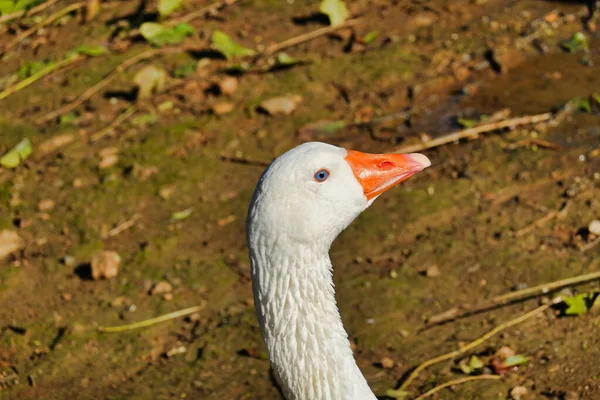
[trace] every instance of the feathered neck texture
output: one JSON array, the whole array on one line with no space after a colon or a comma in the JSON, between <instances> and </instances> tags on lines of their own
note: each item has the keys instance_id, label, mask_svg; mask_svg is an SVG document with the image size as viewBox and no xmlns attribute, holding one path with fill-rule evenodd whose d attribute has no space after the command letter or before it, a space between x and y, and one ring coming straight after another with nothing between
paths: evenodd
<instances>
[{"instance_id":1,"label":"feathered neck texture","mask_svg":"<svg viewBox=\"0 0 600 400\"><path fill-rule=\"evenodd\" d=\"M335 299L331 262L328 255L330 243L315 245L298 241L275 228L267 226L250 213L248 224L248 233L254 297L257 316L268 351L273 370L287 400L372 400L376 399L354 360L346 332L343 327Z\"/></svg>"}]
</instances>

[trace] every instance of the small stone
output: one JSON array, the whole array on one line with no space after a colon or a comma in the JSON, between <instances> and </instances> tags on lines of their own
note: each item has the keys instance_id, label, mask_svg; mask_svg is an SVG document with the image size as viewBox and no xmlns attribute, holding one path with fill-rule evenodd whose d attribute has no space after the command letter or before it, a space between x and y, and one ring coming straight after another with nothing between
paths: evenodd
<instances>
[{"instance_id":1,"label":"small stone","mask_svg":"<svg viewBox=\"0 0 600 400\"><path fill-rule=\"evenodd\" d=\"M159 196L164 200L168 200L172 195L175 192L176 188L174 185L170 185L168 186L164 186L159 189Z\"/></svg>"},{"instance_id":2,"label":"small stone","mask_svg":"<svg viewBox=\"0 0 600 400\"><path fill-rule=\"evenodd\" d=\"M438 266L436 265L432 265L426 269L425 274L426 276L431 278L438 277L442 274L441 273Z\"/></svg>"},{"instance_id":3,"label":"small stone","mask_svg":"<svg viewBox=\"0 0 600 400\"><path fill-rule=\"evenodd\" d=\"M150 291L150 294L153 295L169 293L172 291L172 286L169 282L165 281L159 281L154 285Z\"/></svg>"},{"instance_id":4,"label":"small stone","mask_svg":"<svg viewBox=\"0 0 600 400\"><path fill-rule=\"evenodd\" d=\"M517 400L521 400L525 398L528 394L528 389L522 386L517 386L512 389L510 393L512 399Z\"/></svg>"},{"instance_id":5,"label":"small stone","mask_svg":"<svg viewBox=\"0 0 600 400\"><path fill-rule=\"evenodd\" d=\"M65 293L61 294L61 299L64 301L70 301L72 298L72 294L68 293Z\"/></svg>"},{"instance_id":6,"label":"small stone","mask_svg":"<svg viewBox=\"0 0 600 400\"><path fill-rule=\"evenodd\" d=\"M46 199L41 201L40 201L38 205L38 209L42 212L44 212L49 211L53 209L55 205L55 202L51 199Z\"/></svg>"},{"instance_id":7,"label":"small stone","mask_svg":"<svg viewBox=\"0 0 600 400\"><path fill-rule=\"evenodd\" d=\"M166 293L163 295L163 299L167 301L169 301L173 299L174 297L172 293Z\"/></svg>"},{"instance_id":8,"label":"small stone","mask_svg":"<svg viewBox=\"0 0 600 400\"><path fill-rule=\"evenodd\" d=\"M24 242L21 238L17 233L10 230L2 230L0 233L0 260L1 260L24 247Z\"/></svg>"},{"instance_id":9,"label":"small stone","mask_svg":"<svg viewBox=\"0 0 600 400\"><path fill-rule=\"evenodd\" d=\"M579 400L580 398L579 394L578 393L573 391L570 391L566 393L564 397L564 400Z\"/></svg>"},{"instance_id":10,"label":"small stone","mask_svg":"<svg viewBox=\"0 0 600 400\"><path fill-rule=\"evenodd\" d=\"M119 266L121 259L119 255L115 252L111 251L98 251L92 256L91 267L92 278L95 280L106 279L110 279L116 277L119 271Z\"/></svg>"},{"instance_id":11,"label":"small stone","mask_svg":"<svg viewBox=\"0 0 600 400\"><path fill-rule=\"evenodd\" d=\"M62 262L64 266L71 268L71 267L75 267L76 263L76 258L70 255L66 255L62 258Z\"/></svg>"},{"instance_id":12,"label":"small stone","mask_svg":"<svg viewBox=\"0 0 600 400\"><path fill-rule=\"evenodd\" d=\"M588 227L589 232L595 235L600 236L600 221L596 220L592 220L594 221L591 221Z\"/></svg>"},{"instance_id":13,"label":"small stone","mask_svg":"<svg viewBox=\"0 0 600 400\"><path fill-rule=\"evenodd\" d=\"M266 112L270 115L274 115L279 114L288 115L292 113L297 107L299 103L303 100L301 96L297 95L276 97L264 101L260 104L260 108Z\"/></svg>"},{"instance_id":14,"label":"small stone","mask_svg":"<svg viewBox=\"0 0 600 400\"><path fill-rule=\"evenodd\" d=\"M499 358L503 360L507 359L508 357L515 356L516 352L514 350L507 346L503 346L497 351L496 351L495 355Z\"/></svg>"},{"instance_id":15,"label":"small stone","mask_svg":"<svg viewBox=\"0 0 600 400\"><path fill-rule=\"evenodd\" d=\"M382 367L386 369L390 369L394 367L395 364L393 360L392 359L388 357L384 357L381 361L381 363Z\"/></svg>"},{"instance_id":16,"label":"small stone","mask_svg":"<svg viewBox=\"0 0 600 400\"><path fill-rule=\"evenodd\" d=\"M220 81L218 85L220 93L226 95L230 95L234 93L237 89L238 87L238 79L234 77L227 77Z\"/></svg>"},{"instance_id":17,"label":"small stone","mask_svg":"<svg viewBox=\"0 0 600 400\"><path fill-rule=\"evenodd\" d=\"M110 167L116 164L119 160L119 158L117 154L111 154L101 159L98 165L99 169L105 169Z\"/></svg>"},{"instance_id":18,"label":"small stone","mask_svg":"<svg viewBox=\"0 0 600 400\"><path fill-rule=\"evenodd\" d=\"M230 113L234 110L234 104L230 102L220 102L213 105L212 110L215 115L222 115Z\"/></svg>"}]
</instances>

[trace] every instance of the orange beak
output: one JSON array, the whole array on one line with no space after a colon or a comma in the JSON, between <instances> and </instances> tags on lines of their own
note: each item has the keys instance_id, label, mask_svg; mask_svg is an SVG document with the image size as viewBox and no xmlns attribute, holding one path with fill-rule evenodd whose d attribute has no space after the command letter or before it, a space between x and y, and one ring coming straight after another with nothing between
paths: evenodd
<instances>
[{"instance_id":1,"label":"orange beak","mask_svg":"<svg viewBox=\"0 0 600 400\"><path fill-rule=\"evenodd\" d=\"M385 191L415 174L430 166L431 162L426 156L417 153L409 154L369 154L351 150L347 150L346 160L349 164L356 178L363 188L364 194L369 201Z\"/></svg>"}]
</instances>

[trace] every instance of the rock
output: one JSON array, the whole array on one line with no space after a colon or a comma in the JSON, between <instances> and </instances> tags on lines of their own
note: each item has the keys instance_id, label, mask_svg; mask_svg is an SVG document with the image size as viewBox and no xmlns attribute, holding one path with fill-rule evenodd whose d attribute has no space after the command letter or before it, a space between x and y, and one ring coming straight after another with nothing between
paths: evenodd
<instances>
[{"instance_id":1,"label":"rock","mask_svg":"<svg viewBox=\"0 0 600 400\"><path fill-rule=\"evenodd\" d=\"M234 93L237 89L238 87L238 82L237 78L233 77L227 77L220 81L218 85L219 89L219 92L224 95L230 95Z\"/></svg>"},{"instance_id":2,"label":"rock","mask_svg":"<svg viewBox=\"0 0 600 400\"><path fill-rule=\"evenodd\" d=\"M507 346L503 346L497 351L496 351L495 355L500 359L504 360L508 358L509 357L514 356L517 354L514 350Z\"/></svg>"},{"instance_id":3,"label":"rock","mask_svg":"<svg viewBox=\"0 0 600 400\"><path fill-rule=\"evenodd\" d=\"M580 398L579 394L578 393L573 391L570 391L566 393L564 397L564 400L579 400Z\"/></svg>"},{"instance_id":4,"label":"rock","mask_svg":"<svg viewBox=\"0 0 600 400\"><path fill-rule=\"evenodd\" d=\"M288 115L292 113L297 107L299 103L303 100L301 96L297 95L293 95L287 96L276 97L266 100L261 103L259 107L270 115L278 115L276 114Z\"/></svg>"},{"instance_id":5,"label":"rock","mask_svg":"<svg viewBox=\"0 0 600 400\"><path fill-rule=\"evenodd\" d=\"M44 212L49 211L53 209L55 205L55 203L53 200L49 199L46 199L39 202L38 207L39 211Z\"/></svg>"},{"instance_id":6,"label":"rock","mask_svg":"<svg viewBox=\"0 0 600 400\"><path fill-rule=\"evenodd\" d=\"M230 102L219 102L212 106L212 112L216 115L222 115L227 114L233 111L234 109L234 104Z\"/></svg>"},{"instance_id":7,"label":"rock","mask_svg":"<svg viewBox=\"0 0 600 400\"><path fill-rule=\"evenodd\" d=\"M394 361L390 358L389 357L385 357L381 360L381 364L383 368L387 369L391 369L395 365Z\"/></svg>"},{"instance_id":8,"label":"rock","mask_svg":"<svg viewBox=\"0 0 600 400\"><path fill-rule=\"evenodd\" d=\"M147 99L151 97L153 93L158 93L163 90L167 79L167 73L161 68L152 65L148 65L137 72L134 78L134 82L138 87L137 99Z\"/></svg>"},{"instance_id":9,"label":"rock","mask_svg":"<svg viewBox=\"0 0 600 400\"><path fill-rule=\"evenodd\" d=\"M498 45L491 50L489 54L491 60L493 68L499 72L505 73L523 63L526 59L525 54L513 47L507 46Z\"/></svg>"},{"instance_id":10,"label":"rock","mask_svg":"<svg viewBox=\"0 0 600 400\"><path fill-rule=\"evenodd\" d=\"M439 277L441 274L441 273L438 266L436 265L432 265L426 269L425 274L426 276L431 278L435 277Z\"/></svg>"},{"instance_id":11,"label":"rock","mask_svg":"<svg viewBox=\"0 0 600 400\"><path fill-rule=\"evenodd\" d=\"M172 286L169 282L165 281L159 281L151 288L150 293L152 295L163 294L170 293L172 290Z\"/></svg>"},{"instance_id":12,"label":"rock","mask_svg":"<svg viewBox=\"0 0 600 400\"><path fill-rule=\"evenodd\" d=\"M600 221L596 220L592 220L588 226L588 228L589 232L595 235L600 236Z\"/></svg>"},{"instance_id":13,"label":"rock","mask_svg":"<svg viewBox=\"0 0 600 400\"><path fill-rule=\"evenodd\" d=\"M99 168L102 169L108 168L116 164L119 160L119 158L117 154L115 154L101 159L98 165Z\"/></svg>"},{"instance_id":14,"label":"rock","mask_svg":"<svg viewBox=\"0 0 600 400\"><path fill-rule=\"evenodd\" d=\"M512 389L510 393L512 399L516 400L520 400L525 398L528 394L528 389L522 386L517 386Z\"/></svg>"},{"instance_id":15,"label":"rock","mask_svg":"<svg viewBox=\"0 0 600 400\"><path fill-rule=\"evenodd\" d=\"M2 230L0 233L0 261L8 256L24 247L24 242L21 238L16 232L9 230Z\"/></svg>"},{"instance_id":16,"label":"rock","mask_svg":"<svg viewBox=\"0 0 600 400\"><path fill-rule=\"evenodd\" d=\"M121 259L119 255L115 252L111 251L99 251L93 254L91 262L91 273L94 280L106 279L110 279L116 277L119 271L119 266Z\"/></svg>"}]
</instances>

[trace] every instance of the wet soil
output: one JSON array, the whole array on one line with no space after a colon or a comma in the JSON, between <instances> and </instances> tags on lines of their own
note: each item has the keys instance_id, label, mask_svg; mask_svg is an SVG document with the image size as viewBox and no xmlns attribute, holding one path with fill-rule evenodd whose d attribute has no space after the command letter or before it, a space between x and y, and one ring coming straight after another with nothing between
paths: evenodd
<instances>
[{"instance_id":1,"label":"wet soil","mask_svg":"<svg viewBox=\"0 0 600 400\"><path fill-rule=\"evenodd\" d=\"M0 262L0 399L259 399L282 398L272 380L254 312L244 232L245 212L262 166L224 161L221 154L266 162L304 140L315 139L363 151L386 152L461 129L456 118L476 119L507 108L513 117L559 110L570 100L600 93L600 37L587 31L587 50L569 54L559 44L583 29L583 3L550 1L468 1L464 0L396 1L364 0L349 3L352 14L361 17L354 36L378 32L373 44L353 43L345 32L320 38L286 50L290 56L311 62L276 72L240 74L238 89L231 95L219 95L211 87L226 77L225 68L235 63L216 58L166 91L138 104L138 115L157 114L159 119L145 126L127 121L97 142L89 139L131 105L135 95L133 76L142 66L152 64L171 71L209 55L211 31L220 28L245 46L257 48L324 27L323 17L313 17L319 2L245 0L192 23L198 33L188 41L199 51L155 58L126 71L79 109L75 123L36 123L36 119L72 100L126 59L151 48L141 40L109 39L116 21L124 20L136 10L137 2L106 2L97 20L81 25L78 16L50 26L7 53L0 64L0 77L8 76L30 61L52 59L82 44L104 44L112 49L110 54L85 60L52 74L0 102L0 154L5 153L23 138L31 138L34 154L15 170L0 169L0 228L17 232L27 243L23 249ZM423 330L428 319L454 307L474 307L509 291L598 270L599 246L580 250L595 239L587 231L588 222L599 218L600 117L595 109L575 111L555 125L519 127L424 151L434 166L383 196L342 234L331 249L338 302L360 366L376 394L382 396L419 362L454 349L549 298L536 298ZM472 353L483 357L506 345L530 360L498 381L475 382L440 391L435 399L505 399L516 385L527 387L530 399L600 398L600 315L593 311L577 317L561 318L552 310L494 337ZM358 121L411 110L411 119L361 125L308 138L296 134L305 125L320 120ZM205 307L195 315L146 328L111 334L98 333L97 327L131 323L199 304ZM93 253L102 249L118 252L123 262L119 276L109 281L93 281L86 272ZM461 375L454 360L424 371L410 389L414 395ZM255 110L264 99L289 94L304 97L292 115L271 117ZM73 135L72 143L42 154L41 144L64 133ZM117 148L119 159L113 166L99 168L103 149ZM160 280L172 283L172 298L147 293ZM209 111L219 101L233 102L234 110L224 116ZM0 47L32 20L25 20L0 36ZM133 226L111 237L106 233L135 216ZM558 150L524 142L538 138L561 146ZM567 294L597 290L597 283L571 288ZM559 216L526 230L532 223L559 209ZM174 221L172 213L192 208L189 218ZM422 272L435 264L441 275L429 278ZM207 4L202 1L190 1L183 13ZM396 362L393 368L383 369L380 363L387 356ZM40 202L51 199L55 207L40 211ZM175 104L171 110L156 111L167 100ZM48 15L69 4L65 0L50 8Z\"/></svg>"}]
</instances>

